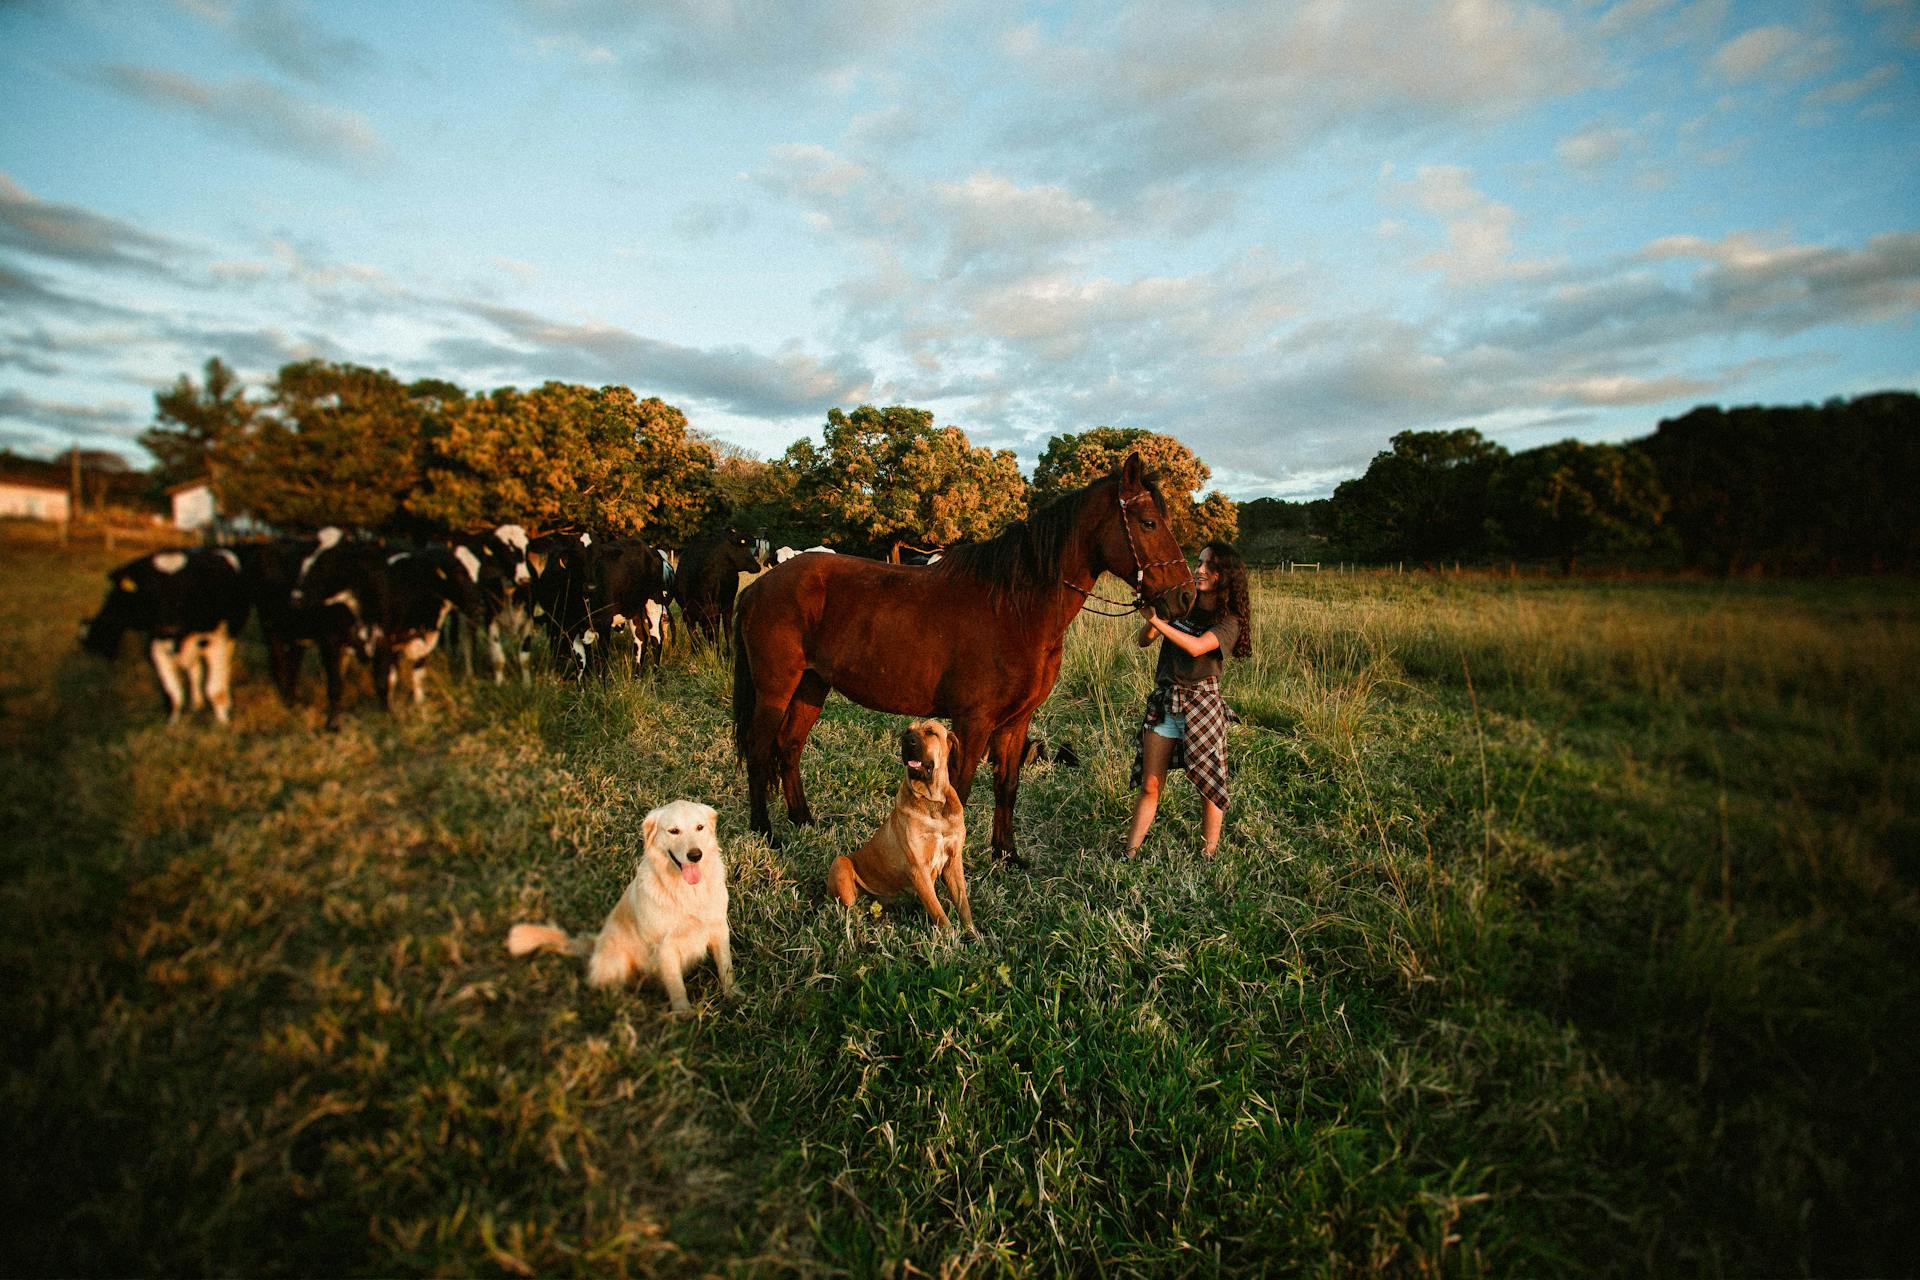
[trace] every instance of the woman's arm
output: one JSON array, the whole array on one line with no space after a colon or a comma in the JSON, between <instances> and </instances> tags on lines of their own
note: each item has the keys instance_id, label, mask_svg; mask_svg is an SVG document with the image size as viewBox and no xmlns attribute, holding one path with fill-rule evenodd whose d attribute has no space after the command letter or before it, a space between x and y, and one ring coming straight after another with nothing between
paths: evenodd
<instances>
[{"instance_id":1,"label":"woman's arm","mask_svg":"<svg viewBox=\"0 0 1920 1280\"><path fill-rule=\"evenodd\" d=\"M1170 624L1154 613L1149 615L1147 629L1156 632L1190 656L1197 657L1219 649L1219 638L1211 629L1199 635L1192 635ZM1144 644L1148 641L1143 639L1140 643Z\"/></svg>"}]
</instances>

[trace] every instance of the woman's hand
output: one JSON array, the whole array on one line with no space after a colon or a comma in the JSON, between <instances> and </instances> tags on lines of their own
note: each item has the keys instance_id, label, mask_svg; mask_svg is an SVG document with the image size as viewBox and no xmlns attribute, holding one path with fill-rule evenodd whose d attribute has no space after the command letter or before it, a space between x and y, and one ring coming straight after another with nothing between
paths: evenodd
<instances>
[{"instance_id":1,"label":"woman's hand","mask_svg":"<svg viewBox=\"0 0 1920 1280\"><path fill-rule=\"evenodd\" d=\"M1145 647L1152 643L1157 636L1155 624L1158 619L1157 613L1150 601L1142 600L1136 610L1144 617L1145 623L1136 639L1137 647Z\"/></svg>"}]
</instances>

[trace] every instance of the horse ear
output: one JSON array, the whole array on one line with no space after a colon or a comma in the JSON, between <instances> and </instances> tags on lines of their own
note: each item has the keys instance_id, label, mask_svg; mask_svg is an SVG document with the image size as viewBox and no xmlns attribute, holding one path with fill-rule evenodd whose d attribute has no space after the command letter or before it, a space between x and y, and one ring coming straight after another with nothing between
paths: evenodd
<instances>
[{"instance_id":1,"label":"horse ear","mask_svg":"<svg viewBox=\"0 0 1920 1280\"><path fill-rule=\"evenodd\" d=\"M1122 482L1124 487L1132 488L1141 486L1144 481L1145 467L1140 455L1136 452L1130 452L1122 468Z\"/></svg>"}]
</instances>

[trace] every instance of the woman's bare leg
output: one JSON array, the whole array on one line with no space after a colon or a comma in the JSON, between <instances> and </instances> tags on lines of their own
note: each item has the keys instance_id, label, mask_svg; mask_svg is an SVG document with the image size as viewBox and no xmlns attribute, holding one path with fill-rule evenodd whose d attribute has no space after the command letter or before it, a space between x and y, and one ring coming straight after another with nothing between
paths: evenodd
<instances>
[{"instance_id":1,"label":"woman's bare leg","mask_svg":"<svg viewBox=\"0 0 1920 1280\"><path fill-rule=\"evenodd\" d=\"M1141 791L1137 800L1127 841L1127 852L1129 856L1137 852L1154 820L1172 756L1174 741L1145 728L1142 732L1143 756Z\"/></svg>"}]
</instances>

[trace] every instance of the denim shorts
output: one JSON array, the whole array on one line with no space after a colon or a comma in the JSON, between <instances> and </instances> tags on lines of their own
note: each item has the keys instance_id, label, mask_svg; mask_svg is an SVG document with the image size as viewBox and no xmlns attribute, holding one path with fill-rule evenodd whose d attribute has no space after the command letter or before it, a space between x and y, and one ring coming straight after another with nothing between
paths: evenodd
<instances>
[{"instance_id":1,"label":"denim shorts","mask_svg":"<svg viewBox=\"0 0 1920 1280\"><path fill-rule=\"evenodd\" d=\"M1159 736L1176 741L1182 741L1186 735L1186 714L1168 713L1161 721L1152 726L1152 731Z\"/></svg>"}]
</instances>

